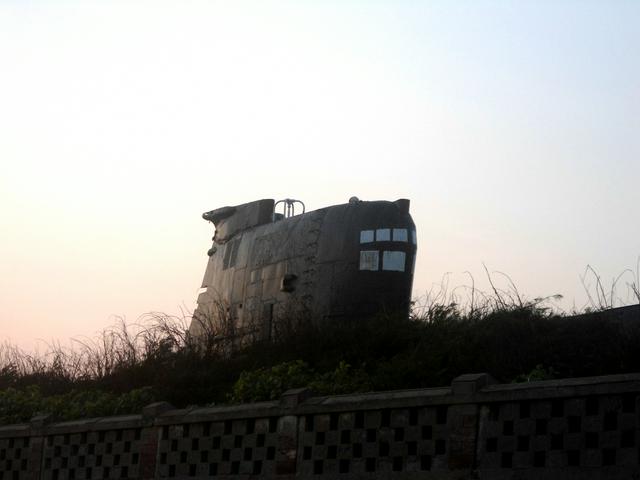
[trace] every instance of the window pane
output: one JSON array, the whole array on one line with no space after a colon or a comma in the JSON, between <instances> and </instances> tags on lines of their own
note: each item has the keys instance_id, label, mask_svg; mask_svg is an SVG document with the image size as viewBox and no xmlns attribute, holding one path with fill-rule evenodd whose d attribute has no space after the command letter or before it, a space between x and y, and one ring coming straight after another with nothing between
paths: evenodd
<instances>
[{"instance_id":1,"label":"window pane","mask_svg":"<svg viewBox=\"0 0 640 480\"><path fill-rule=\"evenodd\" d=\"M374 241L374 231L372 230L364 230L360 232L360 243L369 243Z\"/></svg>"},{"instance_id":2,"label":"window pane","mask_svg":"<svg viewBox=\"0 0 640 480\"><path fill-rule=\"evenodd\" d=\"M407 229L395 229L394 227L393 232L393 241L397 241L406 242L408 241L408 236Z\"/></svg>"},{"instance_id":3,"label":"window pane","mask_svg":"<svg viewBox=\"0 0 640 480\"><path fill-rule=\"evenodd\" d=\"M390 229L386 228L388 229L377 229L376 232L376 241L390 241Z\"/></svg>"},{"instance_id":4,"label":"window pane","mask_svg":"<svg viewBox=\"0 0 640 480\"><path fill-rule=\"evenodd\" d=\"M405 252L397 251L383 251L383 270L396 271L405 271Z\"/></svg>"},{"instance_id":5,"label":"window pane","mask_svg":"<svg viewBox=\"0 0 640 480\"><path fill-rule=\"evenodd\" d=\"M412 240L414 245L418 244L417 243L417 241L416 230L412 230Z\"/></svg>"},{"instance_id":6,"label":"window pane","mask_svg":"<svg viewBox=\"0 0 640 480\"><path fill-rule=\"evenodd\" d=\"M379 255L378 251L360 251L360 264L359 269L364 270L377 271L379 262Z\"/></svg>"}]
</instances>

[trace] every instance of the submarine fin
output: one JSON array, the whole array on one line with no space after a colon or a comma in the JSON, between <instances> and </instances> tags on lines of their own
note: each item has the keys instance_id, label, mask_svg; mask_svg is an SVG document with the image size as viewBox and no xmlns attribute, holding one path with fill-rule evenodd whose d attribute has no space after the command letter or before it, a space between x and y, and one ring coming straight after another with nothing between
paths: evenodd
<instances>
[{"instance_id":1,"label":"submarine fin","mask_svg":"<svg viewBox=\"0 0 640 480\"><path fill-rule=\"evenodd\" d=\"M236 207L225 206L227 207L222 207L202 214L203 219L211 222L217 224L219 221L229 217L236 212Z\"/></svg>"}]
</instances>

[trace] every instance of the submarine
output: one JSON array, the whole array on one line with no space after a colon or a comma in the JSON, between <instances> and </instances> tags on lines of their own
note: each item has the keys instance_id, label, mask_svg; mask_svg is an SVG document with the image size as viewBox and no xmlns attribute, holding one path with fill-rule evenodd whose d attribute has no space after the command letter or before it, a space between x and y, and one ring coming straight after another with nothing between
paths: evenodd
<instances>
[{"instance_id":1,"label":"submarine","mask_svg":"<svg viewBox=\"0 0 640 480\"><path fill-rule=\"evenodd\" d=\"M331 319L369 317L381 312L409 313L417 247L416 228L409 211L410 202L407 198L391 201L364 201L353 196L347 203L307 212L302 201L291 199L263 199L235 206L228 206L205 212L202 217L216 226L212 245L208 252L208 260L189 331L196 337L210 332L220 338L259 340L274 340L281 329L295 321L309 321L319 323Z\"/></svg>"}]
</instances>

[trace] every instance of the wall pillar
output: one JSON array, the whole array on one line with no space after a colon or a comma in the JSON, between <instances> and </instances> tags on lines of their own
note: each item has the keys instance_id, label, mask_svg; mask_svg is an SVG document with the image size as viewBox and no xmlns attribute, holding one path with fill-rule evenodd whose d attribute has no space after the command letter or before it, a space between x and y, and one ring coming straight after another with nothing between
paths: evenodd
<instances>
[{"instance_id":1,"label":"wall pillar","mask_svg":"<svg viewBox=\"0 0 640 480\"><path fill-rule=\"evenodd\" d=\"M470 374L462 375L454 379L452 383L452 394L459 400L468 400L468 403L454 404L449 407L448 421L449 435L449 457L448 464L450 470L472 470L476 468L476 446L479 421L479 409L477 404L472 402L474 394L487 385L496 382L486 373Z\"/></svg>"},{"instance_id":2,"label":"wall pillar","mask_svg":"<svg viewBox=\"0 0 640 480\"><path fill-rule=\"evenodd\" d=\"M311 391L305 388L288 390L281 396L280 403L289 412L280 417L278 421L278 434L276 460L276 475L295 475L297 466L298 432L298 416L293 414L293 410L302 402L311 396Z\"/></svg>"},{"instance_id":3,"label":"wall pillar","mask_svg":"<svg viewBox=\"0 0 640 480\"><path fill-rule=\"evenodd\" d=\"M174 408L169 402L156 402L143 408L142 415L142 419L143 427L141 432L140 471L140 478L143 480L152 480L156 478L156 472L158 449L159 440L160 440L161 429L154 425L155 418L161 414Z\"/></svg>"},{"instance_id":4,"label":"wall pillar","mask_svg":"<svg viewBox=\"0 0 640 480\"><path fill-rule=\"evenodd\" d=\"M52 419L51 415L48 414L44 415L39 415L32 418L29 424L30 438L29 442L30 448L28 462L27 478L30 480L40 480L43 464L43 454L45 437L44 436L44 428Z\"/></svg>"}]
</instances>

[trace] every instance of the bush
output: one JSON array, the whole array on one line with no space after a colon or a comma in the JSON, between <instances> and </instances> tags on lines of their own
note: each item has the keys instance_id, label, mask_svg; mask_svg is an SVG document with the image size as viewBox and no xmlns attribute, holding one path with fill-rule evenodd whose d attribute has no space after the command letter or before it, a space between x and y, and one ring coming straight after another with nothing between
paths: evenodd
<instances>
[{"instance_id":1,"label":"bush","mask_svg":"<svg viewBox=\"0 0 640 480\"><path fill-rule=\"evenodd\" d=\"M234 386L228 400L233 403L240 403L273 400L277 399L288 389L306 387L316 394L331 395L366 391L370 390L370 382L367 374L361 370L354 370L350 365L342 360L332 372L318 373L311 369L307 363L301 360L290 362L284 362L269 368L262 368L252 371L243 371Z\"/></svg>"},{"instance_id":2,"label":"bush","mask_svg":"<svg viewBox=\"0 0 640 480\"><path fill-rule=\"evenodd\" d=\"M274 366L270 368L262 368L251 371L243 371L235 384L233 385L232 392L229 398L232 403L240 403L273 400L279 398L287 389L297 388L308 385L313 377L313 373L308 364L301 360L290 362L285 362Z\"/></svg>"},{"instance_id":3,"label":"bush","mask_svg":"<svg viewBox=\"0 0 640 480\"><path fill-rule=\"evenodd\" d=\"M486 372L503 382L623 373L640 371L640 322L622 320L600 313L571 317L558 316L537 302L507 301L501 296L499 301L487 301L466 309L455 303L433 303L412 316L380 315L370 319L352 318L325 321L321 327L310 322L294 321L272 342L259 342L230 350L213 333L200 343L188 334L188 320L154 314L143 325L129 326L123 323L106 331L97 339L76 344L76 349L53 346L42 356L29 355L10 345L0 345L0 423L23 422L40 412L49 412L60 420L139 412L143 406L157 400L165 400L178 407L229 402L248 402L277 399L286 389L306 387L321 395L448 385L457 376L465 373Z\"/></svg>"},{"instance_id":4,"label":"bush","mask_svg":"<svg viewBox=\"0 0 640 480\"><path fill-rule=\"evenodd\" d=\"M65 394L44 396L37 385L32 385L22 389L10 388L0 391L0 424L26 422L39 413L51 414L53 419L61 421L82 418L128 414L138 412L146 405L156 400L150 387L135 389L125 394L116 394L108 392L93 390L81 391L73 390Z\"/></svg>"}]
</instances>

